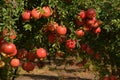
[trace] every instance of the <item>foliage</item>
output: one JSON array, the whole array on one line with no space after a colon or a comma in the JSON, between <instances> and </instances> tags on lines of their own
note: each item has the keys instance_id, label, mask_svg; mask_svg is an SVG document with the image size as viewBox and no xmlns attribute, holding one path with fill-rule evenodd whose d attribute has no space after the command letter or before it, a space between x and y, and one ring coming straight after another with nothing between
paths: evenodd
<instances>
[{"instance_id":1,"label":"foliage","mask_svg":"<svg viewBox=\"0 0 120 80\"><path fill-rule=\"evenodd\" d=\"M47 52L47 57L44 59L50 59L48 58L52 56L56 56L56 55L59 50L65 56L61 57L65 60L67 57L75 56L77 61L84 62L84 59L85 60L89 61L83 66L88 69L90 64L94 65L95 69L95 70L99 72L101 77L105 76L106 75L113 75L120 76L117 71L119 70L120 66L120 32L120 1L118 0L1 0L0 3L0 29L1 33L0 35L2 38L2 31L7 28L9 34L11 30L15 30L17 37L16 39L11 39L10 37L6 36L5 36L4 40L8 42L12 42L16 45L17 49L26 49L27 51L31 51L35 53L36 49L40 48L41 47L45 48ZM79 14L81 10L85 10L86 11L91 8L94 8L96 11L96 19L101 21L100 22L101 34L95 34L92 30L87 32L88 31L85 31L82 25L77 25L75 21L78 16L78 12ZM41 8L45 6L49 6L52 10L52 14L50 17L44 18L46 17L41 17L40 19L36 19L32 18L28 21L24 21L22 18L22 13L26 10L30 10L31 12L34 8L43 9ZM52 31L45 32L46 25L47 27L50 22L55 22L62 26L64 25L67 29L67 34L62 36L57 34L57 39L54 43L50 43L48 39L48 35L52 33L57 33L55 32L50 32ZM69 39L75 40L76 42L76 47L71 51L69 51L66 47L66 40L70 40ZM87 54L87 52L79 49L83 46L80 45L82 44L86 44L92 48L94 52L91 56L91 54ZM77 38L75 30L80 29L84 30L85 34L83 37L78 37ZM59 43L58 39L64 36L65 38L63 39L65 39L63 43ZM7 61L3 60L5 58L4 57L1 53L0 58L2 60L6 62L6 65L10 60ZM95 56L97 52L100 56L100 60L99 58L97 61ZM111 67L112 72L109 71L108 66L112 66ZM11 59L15 57L16 59L17 55L9 58ZM27 59L23 60L20 61L30 61ZM38 60L39 62L39 58L37 58Z\"/></svg>"}]
</instances>

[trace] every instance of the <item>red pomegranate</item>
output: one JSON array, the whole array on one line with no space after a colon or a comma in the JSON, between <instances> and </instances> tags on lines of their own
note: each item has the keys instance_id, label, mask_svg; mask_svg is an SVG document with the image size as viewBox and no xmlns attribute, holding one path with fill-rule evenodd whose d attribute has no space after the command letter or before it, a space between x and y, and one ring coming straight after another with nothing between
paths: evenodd
<instances>
[{"instance_id":1,"label":"red pomegranate","mask_svg":"<svg viewBox=\"0 0 120 80\"><path fill-rule=\"evenodd\" d=\"M36 55L40 58L45 58L47 55L47 53L45 49L43 48L39 48L38 50L37 48Z\"/></svg>"},{"instance_id":2,"label":"red pomegranate","mask_svg":"<svg viewBox=\"0 0 120 80\"><path fill-rule=\"evenodd\" d=\"M68 49L72 49L76 47L76 41L71 39L70 39L66 41L66 48Z\"/></svg>"},{"instance_id":3,"label":"red pomegranate","mask_svg":"<svg viewBox=\"0 0 120 80\"><path fill-rule=\"evenodd\" d=\"M26 72L33 71L34 70L34 66L36 66L31 62L25 62L24 64L23 62L22 69L26 71L28 71Z\"/></svg>"},{"instance_id":4,"label":"red pomegranate","mask_svg":"<svg viewBox=\"0 0 120 80\"><path fill-rule=\"evenodd\" d=\"M18 67L20 64L20 60L16 58L14 58L10 61L10 65L13 67Z\"/></svg>"},{"instance_id":5,"label":"red pomegranate","mask_svg":"<svg viewBox=\"0 0 120 80\"><path fill-rule=\"evenodd\" d=\"M15 44L7 42L3 42L0 47L0 50L4 53L8 55L15 53L16 49L16 48Z\"/></svg>"}]
</instances>

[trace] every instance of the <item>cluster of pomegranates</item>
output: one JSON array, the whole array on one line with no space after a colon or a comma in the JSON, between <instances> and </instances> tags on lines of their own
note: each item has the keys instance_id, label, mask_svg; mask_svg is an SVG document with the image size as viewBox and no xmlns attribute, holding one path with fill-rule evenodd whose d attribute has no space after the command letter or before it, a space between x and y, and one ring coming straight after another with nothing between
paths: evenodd
<instances>
[{"instance_id":1,"label":"cluster of pomegranates","mask_svg":"<svg viewBox=\"0 0 120 80\"><path fill-rule=\"evenodd\" d=\"M41 67L42 65L41 61L38 60L39 59L41 60L47 56L47 52L45 48L39 47L41 48L36 49L36 51L28 51L25 49L17 49L16 45L14 43L10 42L4 41L4 37L9 37L11 39L16 39L16 32L11 30L11 31L8 32L8 29L5 29L2 33L3 36L0 39L0 51L2 56L6 56L11 58L10 63L11 66L15 68L19 66L22 66L22 70L23 69L28 72L33 70L37 64L38 67ZM100 23L100 21L96 19L96 13L95 9L91 8L87 10L88 11L82 10L80 11L76 20L76 24L80 27L75 31L76 36L80 38L84 36L85 34L85 32L87 32L91 30L95 33L98 34L101 32ZM43 27L43 33L44 31L46 35L47 33L47 38L49 42L50 43L52 44L56 42L62 43L65 42L65 45L66 49L70 50L70 51L76 48L76 40L71 39L67 39L66 37L67 31L67 27L63 26L65 25L60 25L56 22L52 21ZM39 8L35 8L31 11L29 10L25 10L22 14L22 18L24 21L28 21L32 18L36 19L40 19L42 16L46 18L52 15L52 11L50 7L49 6L45 6L41 9ZM81 43L83 44L80 44L80 50L89 54L90 55L94 55L94 58L98 60L100 59L100 55L99 53L95 53L94 51L89 45L85 44ZM88 60L84 60L84 61L77 64L80 68L81 67L88 62L86 61ZM60 51L56 53L57 56L62 57L63 57L63 55L61 51ZM105 77L104 76L103 80L116 80L114 76L111 77L113 78L108 79ZM1 65L5 65L4 61L0 60L0 68L1 66ZM70 63L73 65L74 63L75 62ZM37 59L37 62L35 62L36 60Z\"/></svg>"},{"instance_id":2,"label":"cluster of pomegranates","mask_svg":"<svg viewBox=\"0 0 120 80\"><path fill-rule=\"evenodd\" d=\"M17 67L21 65L23 70L27 71L28 72L34 70L35 66L38 66L39 68L43 66L41 61L39 61L47 56L47 53L45 49L44 48L40 48L35 51L37 52L29 51L29 52L25 49L18 49L18 51L16 57L16 58L11 59L10 63L12 67Z\"/></svg>"},{"instance_id":3,"label":"cluster of pomegranates","mask_svg":"<svg viewBox=\"0 0 120 80\"><path fill-rule=\"evenodd\" d=\"M38 48L36 51L36 52L29 51L29 52L25 49L18 49L17 51L15 44L14 44L10 42L4 42L2 43L1 44L0 49L1 55L5 57L9 57L11 60L10 61L10 65L15 68L21 65L24 70L30 72L28 71L32 71L33 70L35 65L39 66L38 67L42 66L41 63L41 61L39 61L47 56L47 51L43 48ZM5 63L2 61L0 61L2 66L3 64L3 62L5 66ZM3 65L2 67L4 67ZM38 61L35 61L36 60Z\"/></svg>"},{"instance_id":4,"label":"cluster of pomegranates","mask_svg":"<svg viewBox=\"0 0 120 80\"><path fill-rule=\"evenodd\" d=\"M27 52L27 50L23 49L17 49L16 45L14 43L10 42L4 41L4 38L8 37L10 39L16 39L16 32L12 30L8 30L7 28L5 29L4 29L2 33L2 37L0 39L0 51L3 57L4 56L9 57L11 58L10 65L13 67L17 67L21 65L22 65L23 69L27 71L30 71L34 69L34 65L36 64L33 63L36 58L38 58L42 59L46 57L47 56L47 52L46 49L42 48L41 47L36 50L36 52ZM40 19L42 17L46 18L52 15L52 9L48 6L44 6L41 8L35 8L32 10L25 10L22 14L22 19L25 21L30 21L31 18L38 19ZM22 61L25 59L27 59L27 62ZM37 64L40 66L39 61ZM2 61L1 63L3 64L4 62Z\"/></svg>"},{"instance_id":5,"label":"cluster of pomegranates","mask_svg":"<svg viewBox=\"0 0 120 80\"><path fill-rule=\"evenodd\" d=\"M56 42L60 42L61 43L65 41L65 37L67 32L67 28L63 25L60 25L56 22L53 21L51 22L46 25L45 25L43 30L47 36L49 42L52 44Z\"/></svg>"},{"instance_id":6,"label":"cluster of pomegranates","mask_svg":"<svg viewBox=\"0 0 120 80\"><path fill-rule=\"evenodd\" d=\"M44 6L41 8L35 8L31 11L32 10L25 10L22 14L22 18L24 21L28 21L32 18L36 19L40 19L41 17L45 17L46 18L52 15L52 9L48 6Z\"/></svg>"},{"instance_id":7,"label":"cluster of pomegranates","mask_svg":"<svg viewBox=\"0 0 120 80\"><path fill-rule=\"evenodd\" d=\"M15 31L11 29L12 30L8 30L6 27L1 34L3 35L0 37L0 52L7 54L6 55L10 57L15 56L17 52L17 48L16 48L15 44L11 43L13 42L8 42L3 39L7 37L12 40L16 39L16 32Z\"/></svg>"},{"instance_id":8,"label":"cluster of pomegranates","mask_svg":"<svg viewBox=\"0 0 120 80\"><path fill-rule=\"evenodd\" d=\"M80 37L84 36L85 32L92 31L96 34L99 34L101 31L100 24L102 23L100 21L96 19L96 13L95 9L91 8L90 9L86 10L88 11L82 10L79 12L75 21L77 26L79 26L79 27L76 31L77 36Z\"/></svg>"},{"instance_id":9,"label":"cluster of pomegranates","mask_svg":"<svg viewBox=\"0 0 120 80\"><path fill-rule=\"evenodd\" d=\"M47 56L47 52L46 49L42 48L41 47L37 49L33 52L34 51L29 51L29 52L25 49L17 49L16 45L14 43L6 41L4 39L6 36L7 35L8 31L8 30L5 29L2 33L2 37L0 39L0 55L4 57L4 58L0 59L0 68L5 66L5 64L4 59L8 58L9 57L11 59L9 63L10 63L11 66L15 68L21 65L24 70L30 72L28 71L32 71L33 70L35 65L37 65L39 67L43 66L41 65L41 61L39 60L41 60ZM11 39L15 39L17 37L13 35L9 35L11 36L7 36L8 37ZM35 64L34 62L37 58L37 62Z\"/></svg>"}]
</instances>

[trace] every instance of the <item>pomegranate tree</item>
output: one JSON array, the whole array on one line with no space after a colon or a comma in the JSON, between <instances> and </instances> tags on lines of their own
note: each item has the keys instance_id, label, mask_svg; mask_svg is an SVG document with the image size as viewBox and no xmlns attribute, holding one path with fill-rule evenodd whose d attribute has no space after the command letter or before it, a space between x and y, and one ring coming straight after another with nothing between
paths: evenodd
<instances>
[{"instance_id":1,"label":"pomegranate tree","mask_svg":"<svg viewBox=\"0 0 120 80\"><path fill-rule=\"evenodd\" d=\"M94 71L97 72L100 79L109 79L113 80L115 79L119 79L120 75L119 71L120 65L120 48L119 50L120 44L120 34L119 36L120 28L120 13L119 9L120 1L118 0L102 0L104 1L96 0L83 1L81 0L48 0L50 1L42 0L1 0L0 3L0 73L0 78L3 80L7 80L13 78L14 80L14 76L17 72L17 68L22 67L25 71L29 72L34 70L35 66L40 68L45 66L43 66L44 61L50 61L50 59L53 59L54 65L58 65L56 62L66 65L75 66L79 67L81 69L83 68L89 70L90 66L94 66ZM62 63L56 59L59 58L63 60ZM8 76L9 72L13 75Z\"/></svg>"}]
</instances>

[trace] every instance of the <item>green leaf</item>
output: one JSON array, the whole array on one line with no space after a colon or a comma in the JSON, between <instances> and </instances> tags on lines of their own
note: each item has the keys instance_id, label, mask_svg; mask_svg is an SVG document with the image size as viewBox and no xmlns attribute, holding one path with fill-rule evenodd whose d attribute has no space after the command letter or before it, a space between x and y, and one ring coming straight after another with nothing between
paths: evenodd
<instances>
[{"instance_id":1,"label":"green leaf","mask_svg":"<svg viewBox=\"0 0 120 80\"><path fill-rule=\"evenodd\" d=\"M111 27L109 25L106 25L102 28L105 29L108 33L111 29Z\"/></svg>"},{"instance_id":2,"label":"green leaf","mask_svg":"<svg viewBox=\"0 0 120 80\"><path fill-rule=\"evenodd\" d=\"M22 27L26 30L27 30L31 31L32 27L30 24L26 24Z\"/></svg>"}]
</instances>

